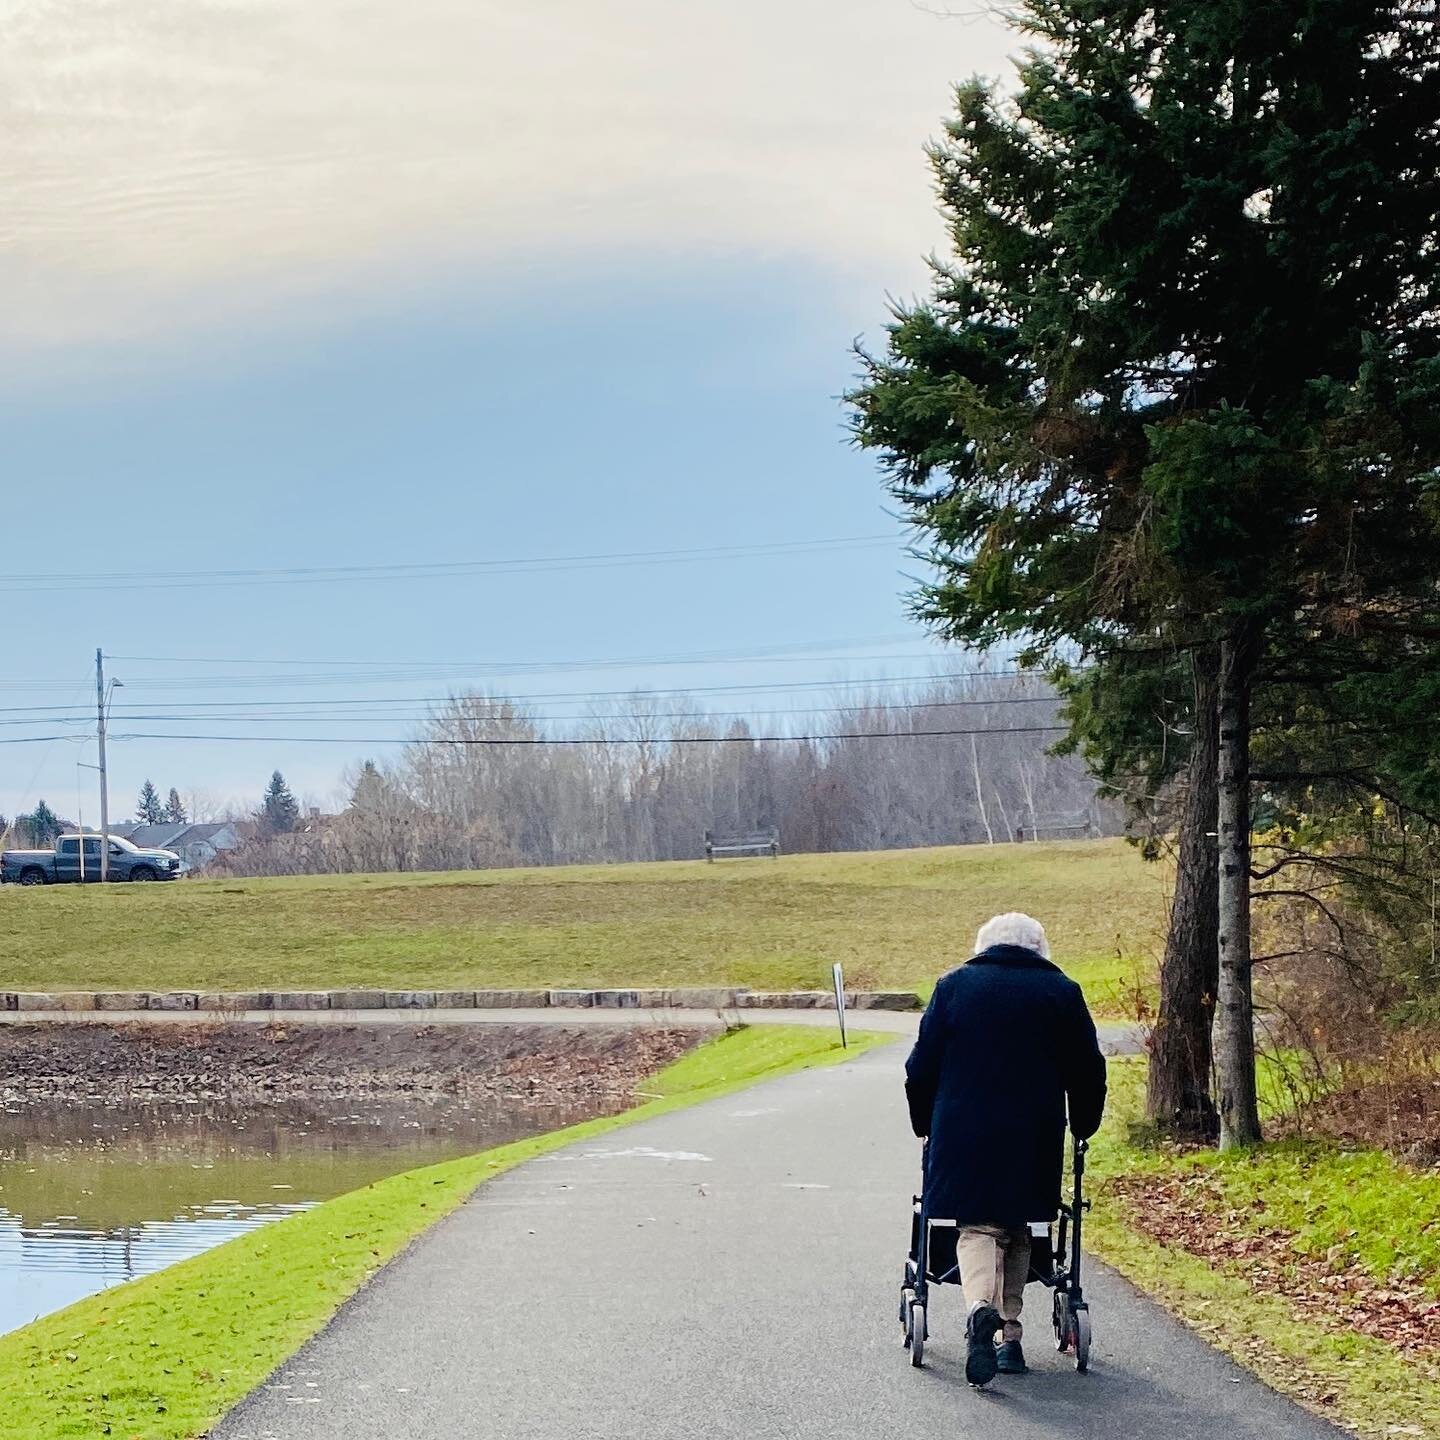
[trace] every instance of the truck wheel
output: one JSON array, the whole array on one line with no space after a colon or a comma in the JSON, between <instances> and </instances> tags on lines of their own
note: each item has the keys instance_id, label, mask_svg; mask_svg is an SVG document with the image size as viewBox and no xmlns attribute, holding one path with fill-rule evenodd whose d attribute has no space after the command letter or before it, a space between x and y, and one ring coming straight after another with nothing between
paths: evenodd
<instances>
[{"instance_id":1,"label":"truck wheel","mask_svg":"<svg viewBox=\"0 0 1440 1440\"><path fill-rule=\"evenodd\" d=\"M22 871L18 882L23 885L43 885L47 884L47 878L43 870L33 867Z\"/></svg>"},{"instance_id":2,"label":"truck wheel","mask_svg":"<svg viewBox=\"0 0 1440 1440\"><path fill-rule=\"evenodd\" d=\"M130 880L134 882L147 882L157 880L156 871L148 867L142 866L131 871Z\"/></svg>"}]
</instances>

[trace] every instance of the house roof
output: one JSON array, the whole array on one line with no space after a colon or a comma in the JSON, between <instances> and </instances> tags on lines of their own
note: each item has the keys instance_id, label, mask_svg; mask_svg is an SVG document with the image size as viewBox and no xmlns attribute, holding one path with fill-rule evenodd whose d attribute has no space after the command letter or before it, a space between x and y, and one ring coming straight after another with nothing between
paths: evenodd
<instances>
[{"instance_id":1,"label":"house roof","mask_svg":"<svg viewBox=\"0 0 1440 1440\"><path fill-rule=\"evenodd\" d=\"M233 822L206 823L200 824L178 823L146 824L133 821L127 821L110 825L110 833L129 840L140 848L161 849L173 849L179 846L210 842L225 832L235 837Z\"/></svg>"},{"instance_id":2,"label":"house roof","mask_svg":"<svg viewBox=\"0 0 1440 1440\"><path fill-rule=\"evenodd\" d=\"M187 844L208 841L212 840L223 832L234 834L232 822L213 823L195 824L187 827L183 836L178 837L182 842Z\"/></svg>"},{"instance_id":3,"label":"house roof","mask_svg":"<svg viewBox=\"0 0 1440 1440\"><path fill-rule=\"evenodd\" d=\"M134 844L143 849L168 849L191 827L187 824L173 823L157 824L136 824L125 827L112 827L112 833L122 834Z\"/></svg>"}]
</instances>

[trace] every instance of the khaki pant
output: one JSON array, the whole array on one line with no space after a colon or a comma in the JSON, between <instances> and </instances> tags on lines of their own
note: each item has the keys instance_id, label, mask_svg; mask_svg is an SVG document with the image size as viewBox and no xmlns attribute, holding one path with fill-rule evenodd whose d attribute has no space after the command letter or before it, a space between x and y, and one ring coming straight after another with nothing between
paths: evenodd
<instances>
[{"instance_id":1,"label":"khaki pant","mask_svg":"<svg viewBox=\"0 0 1440 1440\"><path fill-rule=\"evenodd\" d=\"M1029 1274L1031 1237L1028 1226L1010 1230L1000 1226L970 1225L960 1227L957 1239L957 1255L961 1285L967 1309L972 1310L979 1304L991 1304L1004 1318L1003 1340L1016 1342L1022 1338L1021 1314L1024 1288Z\"/></svg>"}]
</instances>

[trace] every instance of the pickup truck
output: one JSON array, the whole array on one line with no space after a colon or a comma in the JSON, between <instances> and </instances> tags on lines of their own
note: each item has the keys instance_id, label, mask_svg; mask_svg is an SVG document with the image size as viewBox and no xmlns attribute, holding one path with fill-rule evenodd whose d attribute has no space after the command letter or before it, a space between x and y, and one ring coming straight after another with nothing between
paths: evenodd
<instances>
[{"instance_id":1,"label":"pickup truck","mask_svg":"<svg viewBox=\"0 0 1440 1440\"><path fill-rule=\"evenodd\" d=\"M52 851L18 850L0 852L0 881L28 885L81 882L91 883L100 881L101 838L97 835L61 835ZM117 836L109 836L108 879L113 882L128 881L138 882L177 879L182 871L180 856L167 850L144 850Z\"/></svg>"}]
</instances>

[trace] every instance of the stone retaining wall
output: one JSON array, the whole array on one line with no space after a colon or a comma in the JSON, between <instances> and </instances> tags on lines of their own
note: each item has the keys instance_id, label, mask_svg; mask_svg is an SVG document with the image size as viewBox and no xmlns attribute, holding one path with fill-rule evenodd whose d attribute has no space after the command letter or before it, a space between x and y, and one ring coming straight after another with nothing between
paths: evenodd
<instances>
[{"instance_id":1,"label":"stone retaining wall","mask_svg":"<svg viewBox=\"0 0 1440 1440\"><path fill-rule=\"evenodd\" d=\"M327 1010L354 1012L399 1009L412 1010L570 1008L746 1010L751 1009L834 1009L832 992L764 992L725 988L680 988L672 989L396 991L350 990L235 992L0 992L0 1009L11 1011L205 1011L220 1015L259 1011L296 1012ZM907 991L847 991L847 1006L856 1010L919 1010L919 997Z\"/></svg>"}]
</instances>

